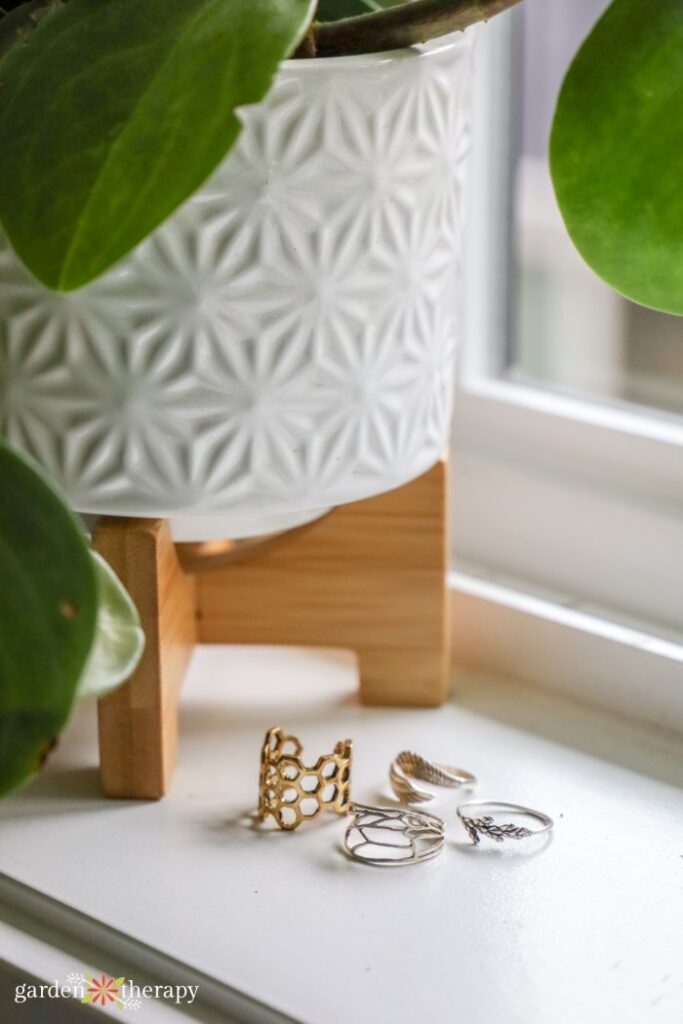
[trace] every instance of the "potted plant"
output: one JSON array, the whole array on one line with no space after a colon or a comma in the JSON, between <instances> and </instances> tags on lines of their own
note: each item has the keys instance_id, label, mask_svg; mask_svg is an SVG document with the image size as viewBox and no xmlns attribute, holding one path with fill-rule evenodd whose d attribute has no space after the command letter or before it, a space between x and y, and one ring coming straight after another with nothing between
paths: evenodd
<instances>
[{"instance_id":1,"label":"potted plant","mask_svg":"<svg viewBox=\"0 0 683 1024\"><path fill-rule=\"evenodd\" d=\"M42 105L0 156L4 186L0 213L6 232L0 255L4 333L3 431L7 439L38 458L80 511L170 517L177 540L264 532L310 518L326 507L389 489L423 472L437 459L446 441L452 381L461 214L460 195L468 127L469 40L460 36L424 51L286 60L307 28L313 10L309 0L264 3L76 0L49 11L5 58L4 85ZM61 166L69 182L62 207L40 171ZM24 164L40 120L45 150L30 171ZM30 206L14 191L26 174L33 179ZM47 111L70 71L61 113ZM0 136L12 136L9 96ZM82 69L91 80L86 86L75 63L87 53ZM130 57L135 44L146 52L139 64Z\"/></svg>"},{"instance_id":2,"label":"potted plant","mask_svg":"<svg viewBox=\"0 0 683 1024\"><path fill-rule=\"evenodd\" d=\"M0 428L9 443L31 454L60 482L72 506L82 511L170 516L181 539L250 533L303 520L325 506L380 492L417 475L438 457L447 435L457 323L463 180L468 128L469 25L513 6L514 0L50 0L0 0ZM636 301L674 313L683 313L683 203L676 173L683 153L683 11L679 0L613 0L575 58L561 93L551 141L551 165L558 198L571 236L586 259L610 284ZM0 571L0 792L34 769L89 676L96 690L120 681L139 655L141 643L133 609L88 553L84 536L38 469L1 446Z\"/></svg>"},{"instance_id":3,"label":"potted plant","mask_svg":"<svg viewBox=\"0 0 683 1024\"><path fill-rule=\"evenodd\" d=\"M0 112L0 222L2 433L41 461L80 511L171 517L177 539L237 536L303 521L326 507L387 490L418 475L437 459L447 439L457 328L463 180L468 136L469 35L451 32L512 6L516 0L320 0L30 0L0 20L2 97ZM599 272L637 298L671 308L669 250L660 246L680 208L674 194L664 204L657 171L668 154L676 117L658 138L654 127L664 115L663 74L680 87L681 72L671 66L681 34L679 5L666 0L646 15L637 0L615 0L578 56L562 96L553 142L555 180L572 235ZM632 199L650 185L646 207L634 219ZM629 145L635 131L644 134L638 156Z\"/></svg>"}]
</instances>

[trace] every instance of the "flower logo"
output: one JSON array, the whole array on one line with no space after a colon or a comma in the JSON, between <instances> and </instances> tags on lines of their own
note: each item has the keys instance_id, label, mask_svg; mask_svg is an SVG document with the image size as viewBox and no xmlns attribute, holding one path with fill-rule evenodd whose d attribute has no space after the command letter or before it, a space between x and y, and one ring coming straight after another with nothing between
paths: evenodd
<instances>
[{"instance_id":1,"label":"flower logo","mask_svg":"<svg viewBox=\"0 0 683 1024\"><path fill-rule=\"evenodd\" d=\"M97 978L86 972L86 979L89 984L87 989L81 1000L82 1003L88 1003L99 1004L103 1007L112 1002L119 1008L123 1008L123 1003L118 994L125 980L124 976L116 979L103 974Z\"/></svg>"}]
</instances>

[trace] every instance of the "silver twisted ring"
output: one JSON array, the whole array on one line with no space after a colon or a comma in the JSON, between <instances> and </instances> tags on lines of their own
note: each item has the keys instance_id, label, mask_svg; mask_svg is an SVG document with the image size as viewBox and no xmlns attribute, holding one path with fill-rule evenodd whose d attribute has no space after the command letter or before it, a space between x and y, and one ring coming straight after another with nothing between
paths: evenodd
<instances>
[{"instance_id":1,"label":"silver twisted ring","mask_svg":"<svg viewBox=\"0 0 683 1024\"><path fill-rule=\"evenodd\" d=\"M517 804L498 801L471 801L460 805L457 810L457 814L471 839L474 845L478 845L482 836L486 836L499 844L506 839L518 840L550 831L554 824L552 818L542 812ZM498 823L492 816L501 810L534 819L540 823L540 827L533 829L511 823Z\"/></svg>"},{"instance_id":2,"label":"silver twisted ring","mask_svg":"<svg viewBox=\"0 0 683 1024\"><path fill-rule=\"evenodd\" d=\"M462 769L434 763L411 751L402 751L396 756L389 769L389 776L394 793L401 801L413 803L422 803L433 799L433 794L412 784L411 779L418 779L439 786L454 788L474 785L477 781L474 775Z\"/></svg>"}]
</instances>

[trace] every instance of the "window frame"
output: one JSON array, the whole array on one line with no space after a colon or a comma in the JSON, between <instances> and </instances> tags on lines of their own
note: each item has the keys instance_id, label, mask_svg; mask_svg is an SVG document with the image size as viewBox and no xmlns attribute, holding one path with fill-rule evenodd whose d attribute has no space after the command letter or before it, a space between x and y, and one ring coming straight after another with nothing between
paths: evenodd
<instances>
[{"instance_id":1,"label":"window frame","mask_svg":"<svg viewBox=\"0 0 683 1024\"><path fill-rule=\"evenodd\" d=\"M634 406L609 404L563 394L503 377L512 307L509 227L512 185L516 115L514 97L520 16L515 10L491 22L476 40L472 166L467 204L464 337L455 393L452 445L452 541L456 602L477 600L480 615L508 615L511 605L547 625L549 608L570 608L587 617L605 638L604 654L619 648L618 669L623 672L623 650L649 648L653 660L665 658L665 679L671 678L671 653L683 649L683 420ZM456 629L455 654L470 662L475 654ZM545 677L554 670L550 647L541 663ZM529 665L507 663L507 669L529 678ZM497 665L505 651L480 655ZM570 626L578 641L582 626L579 619ZM640 657L633 659L634 671L643 672ZM683 685L675 694L676 707L683 698Z\"/></svg>"}]
</instances>

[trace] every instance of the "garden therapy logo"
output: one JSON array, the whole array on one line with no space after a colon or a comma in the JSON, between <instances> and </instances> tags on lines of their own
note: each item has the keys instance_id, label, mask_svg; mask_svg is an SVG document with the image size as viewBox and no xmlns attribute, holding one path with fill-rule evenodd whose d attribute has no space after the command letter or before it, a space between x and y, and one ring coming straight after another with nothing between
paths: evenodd
<instances>
[{"instance_id":1,"label":"garden therapy logo","mask_svg":"<svg viewBox=\"0 0 683 1024\"><path fill-rule=\"evenodd\" d=\"M82 1003L110 1009L138 1010L146 1000L158 1000L172 1002L176 1005L192 1005L198 993L198 985L138 984L122 976L116 978L103 973L96 974L71 972L64 982L55 981L50 984L19 983L15 987L14 1003L21 1003L35 999L44 1000L76 998Z\"/></svg>"}]
</instances>

